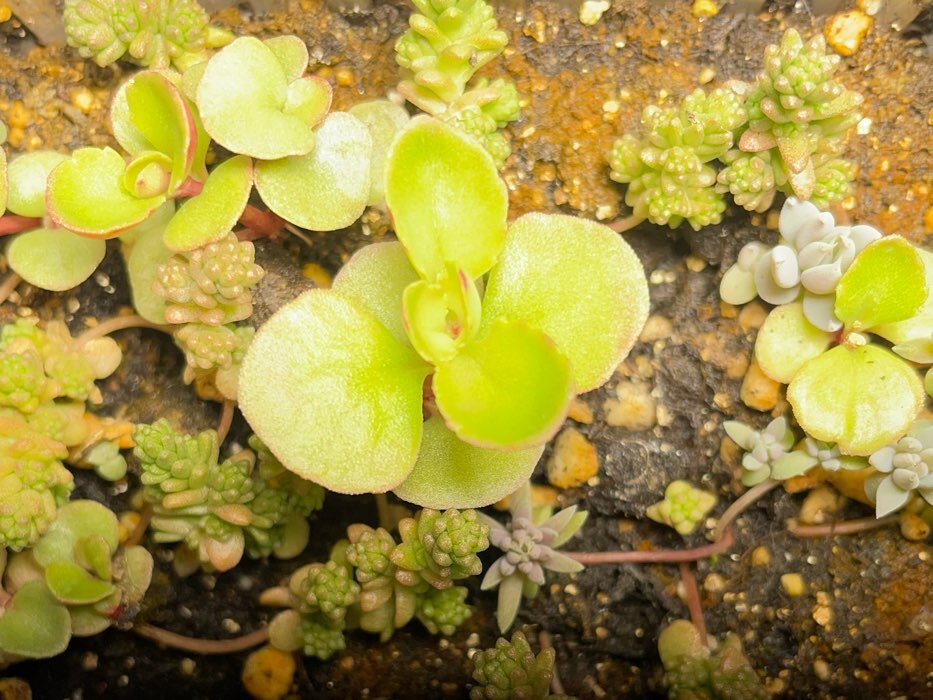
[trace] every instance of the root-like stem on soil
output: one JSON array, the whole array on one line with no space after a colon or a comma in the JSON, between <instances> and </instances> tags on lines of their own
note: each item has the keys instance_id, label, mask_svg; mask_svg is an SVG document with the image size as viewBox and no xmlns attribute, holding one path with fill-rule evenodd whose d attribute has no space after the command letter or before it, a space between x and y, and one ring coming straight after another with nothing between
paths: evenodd
<instances>
[{"instance_id":1,"label":"root-like stem on soil","mask_svg":"<svg viewBox=\"0 0 933 700\"><path fill-rule=\"evenodd\" d=\"M900 514L896 513L879 518L870 517L845 521L841 521L817 525L805 525L795 524L788 527L788 531L794 536L811 538L838 535L844 535L858 533L880 528L898 521Z\"/></svg>"},{"instance_id":2,"label":"root-like stem on soil","mask_svg":"<svg viewBox=\"0 0 933 700\"><path fill-rule=\"evenodd\" d=\"M585 565L618 564L642 564L690 562L710 557L723 552L730 548L735 541L731 528L725 531L719 539L709 544L691 549L681 550L624 551L612 552L563 552L569 557Z\"/></svg>"},{"instance_id":3,"label":"root-like stem on soil","mask_svg":"<svg viewBox=\"0 0 933 700\"><path fill-rule=\"evenodd\" d=\"M133 626L133 631L143 637L169 648L204 655L213 655L230 654L248 650L266 642L269 636L268 627L264 627L242 636L224 640L211 640L184 636L146 623L142 623Z\"/></svg>"}]
</instances>

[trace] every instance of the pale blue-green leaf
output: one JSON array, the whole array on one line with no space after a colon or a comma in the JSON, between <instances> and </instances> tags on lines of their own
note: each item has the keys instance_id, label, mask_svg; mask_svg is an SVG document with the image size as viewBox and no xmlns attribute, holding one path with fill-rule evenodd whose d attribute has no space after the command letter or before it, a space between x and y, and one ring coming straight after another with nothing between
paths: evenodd
<instances>
[{"instance_id":1,"label":"pale blue-green leaf","mask_svg":"<svg viewBox=\"0 0 933 700\"><path fill-rule=\"evenodd\" d=\"M368 205L375 206L385 203L385 164L389 149L397 134L411 120L408 112L402 107L391 101L387 100L372 100L353 105L348 111L363 122L369 131L373 142L373 149L371 161L371 184Z\"/></svg>"},{"instance_id":2,"label":"pale blue-green leaf","mask_svg":"<svg viewBox=\"0 0 933 700\"><path fill-rule=\"evenodd\" d=\"M71 635L70 617L67 608L56 601L42 581L32 581L19 589L7 605L3 615L0 619L0 648L6 654L31 658L46 658L54 656L62 652L67 648Z\"/></svg>"},{"instance_id":3,"label":"pale blue-green leaf","mask_svg":"<svg viewBox=\"0 0 933 700\"><path fill-rule=\"evenodd\" d=\"M43 217L46 213L45 199L48 176L53 169L67 158L64 154L44 150L26 153L11 160L8 166L8 190L6 207L11 213L27 217ZM3 207L0 200L0 214Z\"/></svg>"}]
</instances>

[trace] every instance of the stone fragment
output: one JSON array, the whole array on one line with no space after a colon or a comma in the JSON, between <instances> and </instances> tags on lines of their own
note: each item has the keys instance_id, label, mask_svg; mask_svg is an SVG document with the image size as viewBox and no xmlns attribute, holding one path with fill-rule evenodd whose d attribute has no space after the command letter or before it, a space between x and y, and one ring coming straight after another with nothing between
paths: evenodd
<instances>
[{"instance_id":1,"label":"stone fragment","mask_svg":"<svg viewBox=\"0 0 933 700\"><path fill-rule=\"evenodd\" d=\"M857 52L863 40L873 25L873 20L870 16L859 10L852 10L847 12L837 13L829 18L824 26L823 32L827 42L837 53L843 56L851 56Z\"/></svg>"},{"instance_id":2,"label":"stone fragment","mask_svg":"<svg viewBox=\"0 0 933 700\"><path fill-rule=\"evenodd\" d=\"M583 484L599 472L599 461L597 452L595 448L580 431L572 427L568 427L563 430L556 440L553 452L546 466L548 480L552 485L563 489L576 487Z\"/></svg>"},{"instance_id":3,"label":"stone fragment","mask_svg":"<svg viewBox=\"0 0 933 700\"><path fill-rule=\"evenodd\" d=\"M806 589L805 583L803 577L797 573L790 573L781 575L780 580L783 590L789 595L793 597L802 595Z\"/></svg>"},{"instance_id":4,"label":"stone fragment","mask_svg":"<svg viewBox=\"0 0 933 700\"><path fill-rule=\"evenodd\" d=\"M742 383L740 391L740 399L750 408L765 412L772 410L777 404L780 397L780 384L763 373L756 361L753 359L749 366Z\"/></svg>"},{"instance_id":5,"label":"stone fragment","mask_svg":"<svg viewBox=\"0 0 933 700\"><path fill-rule=\"evenodd\" d=\"M615 388L617 399L610 398L603 402L603 409L606 423L611 426L623 427L633 431L642 431L647 430L654 426L657 420L657 403L650 393L650 388L648 384L636 381L620 381Z\"/></svg>"},{"instance_id":6,"label":"stone fragment","mask_svg":"<svg viewBox=\"0 0 933 700\"><path fill-rule=\"evenodd\" d=\"M567 416L578 423L589 424L593 423L593 410L588 404L579 398L575 398L570 403Z\"/></svg>"}]
</instances>

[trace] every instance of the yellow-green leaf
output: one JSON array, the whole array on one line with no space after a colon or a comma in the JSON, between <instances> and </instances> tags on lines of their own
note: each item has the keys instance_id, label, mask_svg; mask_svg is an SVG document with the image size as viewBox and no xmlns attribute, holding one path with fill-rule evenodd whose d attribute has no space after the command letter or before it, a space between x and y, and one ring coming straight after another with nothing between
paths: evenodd
<instances>
[{"instance_id":1,"label":"yellow-green leaf","mask_svg":"<svg viewBox=\"0 0 933 700\"><path fill-rule=\"evenodd\" d=\"M842 453L850 455L867 455L902 436L914 421L924 402L923 386L915 370L906 362L887 349L874 345L854 347L840 345L803 364L788 387L787 397L793 408L796 420L810 437L830 443L837 443Z\"/></svg>"},{"instance_id":2,"label":"yellow-green leaf","mask_svg":"<svg viewBox=\"0 0 933 700\"><path fill-rule=\"evenodd\" d=\"M38 287L51 291L64 291L75 287L90 277L103 259L106 251L106 243L101 239L83 237L66 230L40 228L18 235L7 248L7 257L10 267L26 281Z\"/></svg>"},{"instance_id":3,"label":"yellow-green leaf","mask_svg":"<svg viewBox=\"0 0 933 700\"><path fill-rule=\"evenodd\" d=\"M774 308L766 319L757 336L755 346L755 357L762 371L770 378L783 384L788 384L804 363L826 351L832 340L833 335L815 327L804 317L802 304L797 302Z\"/></svg>"},{"instance_id":4,"label":"yellow-green leaf","mask_svg":"<svg viewBox=\"0 0 933 700\"><path fill-rule=\"evenodd\" d=\"M916 248L899 236L886 236L870 244L860 252L839 282L836 292L835 312L838 318L845 323L847 330L862 331L870 330L877 326L902 321L914 315L928 297L924 267Z\"/></svg>"},{"instance_id":5,"label":"yellow-green leaf","mask_svg":"<svg viewBox=\"0 0 933 700\"><path fill-rule=\"evenodd\" d=\"M36 151L24 154L14 159L9 163L8 170L9 185L6 205L11 213L28 217L43 217L46 213L45 197L49 173L68 157L55 151ZM2 198L0 198L0 215L3 210Z\"/></svg>"},{"instance_id":6,"label":"yellow-green leaf","mask_svg":"<svg viewBox=\"0 0 933 700\"><path fill-rule=\"evenodd\" d=\"M933 253L917 247L925 272L925 283L928 293L926 299L920 308L910 317L897 322L880 325L871 329L873 333L881 336L895 344L902 344L920 338L927 337L933 327Z\"/></svg>"}]
</instances>

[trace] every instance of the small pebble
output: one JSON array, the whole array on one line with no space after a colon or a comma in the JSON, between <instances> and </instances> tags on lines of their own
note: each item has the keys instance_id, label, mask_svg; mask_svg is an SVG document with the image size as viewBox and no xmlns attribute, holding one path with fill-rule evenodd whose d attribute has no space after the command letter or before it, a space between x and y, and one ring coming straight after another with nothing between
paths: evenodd
<instances>
[{"instance_id":1,"label":"small pebble","mask_svg":"<svg viewBox=\"0 0 933 700\"><path fill-rule=\"evenodd\" d=\"M648 319L638 339L643 342L652 342L669 338L673 329L671 321L665 317L657 315L651 315Z\"/></svg>"},{"instance_id":2,"label":"small pebble","mask_svg":"<svg viewBox=\"0 0 933 700\"><path fill-rule=\"evenodd\" d=\"M777 404L780 397L780 384L763 373L754 359L750 364L743 380L740 391L740 399L750 408L765 412L772 410Z\"/></svg>"},{"instance_id":3,"label":"small pebble","mask_svg":"<svg viewBox=\"0 0 933 700\"><path fill-rule=\"evenodd\" d=\"M184 675L189 676L195 675L196 667L196 662L192 659L187 657L182 659L179 665L180 672Z\"/></svg>"},{"instance_id":4,"label":"small pebble","mask_svg":"<svg viewBox=\"0 0 933 700\"><path fill-rule=\"evenodd\" d=\"M830 520L832 515L836 513L845 500L834 489L827 487L821 487L812 490L807 495L800 509L799 518L800 522L806 524L821 524Z\"/></svg>"},{"instance_id":5,"label":"small pebble","mask_svg":"<svg viewBox=\"0 0 933 700\"><path fill-rule=\"evenodd\" d=\"M719 5L713 0L695 0L692 6L692 14L699 18L707 18L715 16L719 11Z\"/></svg>"},{"instance_id":6,"label":"small pebble","mask_svg":"<svg viewBox=\"0 0 933 700\"><path fill-rule=\"evenodd\" d=\"M565 489L580 486L599 472L599 458L595 448L580 431L572 427L568 427L561 432L555 443L553 452L547 463L547 473L548 481L556 487Z\"/></svg>"},{"instance_id":7,"label":"small pebble","mask_svg":"<svg viewBox=\"0 0 933 700\"><path fill-rule=\"evenodd\" d=\"M579 18L580 22L585 25L594 25L599 22L605 12L610 6L609 0L587 0L580 6Z\"/></svg>"},{"instance_id":8,"label":"small pebble","mask_svg":"<svg viewBox=\"0 0 933 700\"><path fill-rule=\"evenodd\" d=\"M643 382L635 382L621 381L615 388L617 399L607 399L602 405L607 425L623 427L633 431L642 431L650 429L657 423L657 401L651 394L650 386Z\"/></svg>"},{"instance_id":9,"label":"small pebble","mask_svg":"<svg viewBox=\"0 0 933 700\"><path fill-rule=\"evenodd\" d=\"M707 66L702 69L698 77L698 82L703 85L710 83L716 76L716 69Z\"/></svg>"},{"instance_id":10,"label":"small pebble","mask_svg":"<svg viewBox=\"0 0 933 700\"><path fill-rule=\"evenodd\" d=\"M794 597L802 595L806 591L804 579L800 574L794 573L790 573L788 574L783 574L780 579L782 587L787 594Z\"/></svg>"},{"instance_id":11,"label":"small pebble","mask_svg":"<svg viewBox=\"0 0 933 700\"><path fill-rule=\"evenodd\" d=\"M270 646L265 646L249 655L244 665L241 677L242 683L249 694L258 700L279 700L287 694L291 687L296 669L296 665L293 655Z\"/></svg>"},{"instance_id":12,"label":"small pebble","mask_svg":"<svg viewBox=\"0 0 933 700\"><path fill-rule=\"evenodd\" d=\"M568 417L579 423L587 424L591 424L594 418L592 408L585 402L578 397L572 400L568 409Z\"/></svg>"},{"instance_id":13,"label":"small pebble","mask_svg":"<svg viewBox=\"0 0 933 700\"><path fill-rule=\"evenodd\" d=\"M930 526L923 518L916 514L904 511L900 514L899 521L900 530L903 537L911 541L925 541L929 535L931 530Z\"/></svg>"},{"instance_id":14,"label":"small pebble","mask_svg":"<svg viewBox=\"0 0 933 700\"><path fill-rule=\"evenodd\" d=\"M837 53L843 56L851 56L857 52L863 40L871 28L873 23L872 18L860 10L852 10L833 15L826 22L823 32L827 42Z\"/></svg>"},{"instance_id":15,"label":"small pebble","mask_svg":"<svg viewBox=\"0 0 933 700\"><path fill-rule=\"evenodd\" d=\"M738 316L738 320L739 324L743 330L747 331L761 328L769 313L760 302L755 300L743 306Z\"/></svg>"},{"instance_id":16,"label":"small pebble","mask_svg":"<svg viewBox=\"0 0 933 700\"><path fill-rule=\"evenodd\" d=\"M831 677L831 669L828 663L824 660L818 657L813 663L813 670L816 676L822 681L827 682Z\"/></svg>"},{"instance_id":17,"label":"small pebble","mask_svg":"<svg viewBox=\"0 0 933 700\"><path fill-rule=\"evenodd\" d=\"M756 566L766 566L770 564L772 560L770 550L764 546L758 546L753 551L751 557L752 564Z\"/></svg>"},{"instance_id":18,"label":"small pebble","mask_svg":"<svg viewBox=\"0 0 933 700\"><path fill-rule=\"evenodd\" d=\"M688 255L685 262L688 269L693 272L700 272L707 267L707 262L701 258L693 255Z\"/></svg>"}]
</instances>

